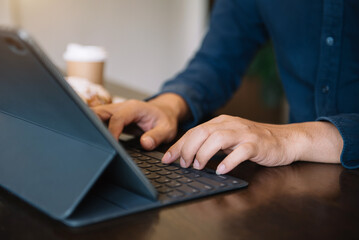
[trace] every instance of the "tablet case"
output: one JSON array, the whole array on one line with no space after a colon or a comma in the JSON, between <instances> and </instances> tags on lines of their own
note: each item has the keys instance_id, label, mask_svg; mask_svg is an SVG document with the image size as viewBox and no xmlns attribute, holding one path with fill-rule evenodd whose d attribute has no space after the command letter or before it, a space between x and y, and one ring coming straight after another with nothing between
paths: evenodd
<instances>
[{"instance_id":1,"label":"tablet case","mask_svg":"<svg viewBox=\"0 0 359 240\"><path fill-rule=\"evenodd\" d=\"M19 30L0 28L0 184L5 188L22 199L54 218L64 221L72 214L111 162L117 161L117 175L116 179L122 187L143 197L155 201L157 194L153 187L127 155L125 151L108 132L101 122L82 101L63 78L61 74L36 45L26 32ZM77 225L76 221L68 224Z\"/></svg>"}]
</instances>

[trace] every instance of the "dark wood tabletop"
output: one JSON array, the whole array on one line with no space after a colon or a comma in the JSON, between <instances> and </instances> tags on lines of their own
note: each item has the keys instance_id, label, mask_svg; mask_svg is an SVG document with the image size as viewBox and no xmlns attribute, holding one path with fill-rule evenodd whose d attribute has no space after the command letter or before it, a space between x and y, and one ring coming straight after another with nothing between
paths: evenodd
<instances>
[{"instance_id":1,"label":"dark wood tabletop","mask_svg":"<svg viewBox=\"0 0 359 240\"><path fill-rule=\"evenodd\" d=\"M244 162L230 174L250 182L246 189L234 191L158 209L146 211L97 224L80 228L71 228L51 219L4 190L0 190L0 239L173 239L320 239L359 239L359 170L346 170L341 165L320 164L300 162L284 167L268 168L260 166L250 162Z\"/></svg>"}]
</instances>

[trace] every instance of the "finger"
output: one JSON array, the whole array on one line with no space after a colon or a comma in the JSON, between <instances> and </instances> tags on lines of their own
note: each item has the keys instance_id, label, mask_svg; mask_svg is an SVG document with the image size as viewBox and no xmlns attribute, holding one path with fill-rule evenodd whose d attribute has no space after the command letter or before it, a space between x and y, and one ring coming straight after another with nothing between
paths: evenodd
<instances>
[{"instance_id":1,"label":"finger","mask_svg":"<svg viewBox=\"0 0 359 240\"><path fill-rule=\"evenodd\" d=\"M185 165L188 166L193 162L195 156L199 149L202 145L216 128L217 127L210 124L206 123L205 123L193 129L186 133L186 138L184 141L182 148L180 149L181 153L180 154L184 161L185 161Z\"/></svg>"},{"instance_id":2,"label":"finger","mask_svg":"<svg viewBox=\"0 0 359 240\"><path fill-rule=\"evenodd\" d=\"M198 126L186 132L167 152L164 156L162 160L165 163L170 163L174 161L180 157L180 163L182 167L187 168L191 164L193 160L195 155L199 148L208 137L218 126L216 126L208 122Z\"/></svg>"},{"instance_id":3,"label":"finger","mask_svg":"<svg viewBox=\"0 0 359 240\"><path fill-rule=\"evenodd\" d=\"M164 155L162 159L162 162L168 164L173 162L177 160L180 156L181 151L180 150L182 147L184 143L185 139L185 134L173 145L170 147ZM182 157L180 160L180 163L182 167L187 167L185 162Z\"/></svg>"},{"instance_id":4,"label":"finger","mask_svg":"<svg viewBox=\"0 0 359 240\"><path fill-rule=\"evenodd\" d=\"M112 115L111 113L102 108L96 107L92 108L91 108L99 118L103 121L107 121Z\"/></svg>"},{"instance_id":5,"label":"finger","mask_svg":"<svg viewBox=\"0 0 359 240\"><path fill-rule=\"evenodd\" d=\"M90 108L99 116L102 121L106 121L110 119L114 112L121 107L121 104L109 104L107 105L103 105Z\"/></svg>"},{"instance_id":6,"label":"finger","mask_svg":"<svg viewBox=\"0 0 359 240\"><path fill-rule=\"evenodd\" d=\"M133 122L136 118L138 113L137 109L127 105L122 106L124 107L119 108L117 112L114 113L110 119L108 127L109 130L116 140L117 139L118 139L123 130L125 126Z\"/></svg>"},{"instance_id":7,"label":"finger","mask_svg":"<svg viewBox=\"0 0 359 240\"><path fill-rule=\"evenodd\" d=\"M194 128L187 133L186 134L186 138L183 144L180 154L184 161L184 165L187 167L194 161L194 158L202 145L207 139L213 133L218 129L220 128L219 124L213 124L209 122L206 123L201 125L195 128ZM196 162L195 166L197 169L198 165L198 162Z\"/></svg>"},{"instance_id":8,"label":"finger","mask_svg":"<svg viewBox=\"0 0 359 240\"><path fill-rule=\"evenodd\" d=\"M241 144L231 153L218 165L216 172L218 174L225 174L232 170L233 169L242 162L255 157L256 156L258 151L256 145L253 143L244 143L242 144Z\"/></svg>"},{"instance_id":9,"label":"finger","mask_svg":"<svg viewBox=\"0 0 359 240\"><path fill-rule=\"evenodd\" d=\"M227 130L223 130L221 131L217 131L210 135L207 139L202 145L199 149L196 155L193 167L199 170L204 168L208 161L220 150L228 149L229 148L236 145L238 141L237 141L236 137L232 132L232 131Z\"/></svg>"},{"instance_id":10,"label":"finger","mask_svg":"<svg viewBox=\"0 0 359 240\"><path fill-rule=\"evenodd\" d=\"M235 117L231 116L228 115L223 114L218 116L214 118L213 118L207 122L210 123L215 124L218 123L222 123L222 124L227 121L234 118ZM236 118L238 118L237 116Z\"/></svg>"},{"instance_id":11,"label":"finger","mask_svg":"<svg viewBox=\"0 0 359 240\"><path fill-rule=\"evenodd\" d=\"M161 124L158 124L153 128L149 130L141 136L140 142L144 149L148 150L152 150L162 143L172 141L176 133L176 130L172 130L177 128L175 126L173 129L167 128L169 127L165 127Z\"/></svg>"}]
</instances>

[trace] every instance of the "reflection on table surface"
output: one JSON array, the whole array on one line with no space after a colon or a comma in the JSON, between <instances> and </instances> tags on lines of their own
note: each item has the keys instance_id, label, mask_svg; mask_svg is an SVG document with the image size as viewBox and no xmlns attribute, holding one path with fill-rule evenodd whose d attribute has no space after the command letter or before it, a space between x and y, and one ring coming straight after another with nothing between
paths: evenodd
<instances>
[{"instance_id":1,"label":"reflection on table surface","mask_svg":"<svg viewBox=\"0 0 359 240\"><path fill-rule=\"evenodd\" d=\"M250 162L245 162L238 167L230 174L250 182L249 188L171 206L144 212L77 229L69 228L49 218L28 206L4 190L0 190L0 239L7 239L21 238L42 239L210 239L290 239L317 238L321 239L350 238L356 236L356 230L359 225L359 170L345 170L341 165L320 164L300 162L289 166L273 168L262 167Z\"/></svg>"}]
</instances>

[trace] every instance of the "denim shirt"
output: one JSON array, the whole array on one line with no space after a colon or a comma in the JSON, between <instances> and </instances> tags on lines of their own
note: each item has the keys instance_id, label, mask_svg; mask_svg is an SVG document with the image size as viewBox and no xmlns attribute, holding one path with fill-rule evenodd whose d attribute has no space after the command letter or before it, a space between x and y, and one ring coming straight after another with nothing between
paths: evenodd
<instances>
[{"instance_id":1,"label":"denim shirt","mask_svg":"<svg viewBox=\"0 0 359 240\"><path fill-rule=\"evenodd\" d=\"M225 103L229 99L239 86L241 82L241 78L255 54L262 45L270 40L273 42L279 72L290 107L290 122L323 121L329 121L337 127L344 141L344 146L341 156L342 165L347 168L359 168L359 0L217 0L212 15L208 32L200 48L183 72L163 85L161 93L168 92L177 93L185 99L193 115L193 121L186 126L193 126L198 123L201 118L214 111Z\"/></svg>"}]
</instances>

